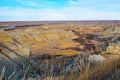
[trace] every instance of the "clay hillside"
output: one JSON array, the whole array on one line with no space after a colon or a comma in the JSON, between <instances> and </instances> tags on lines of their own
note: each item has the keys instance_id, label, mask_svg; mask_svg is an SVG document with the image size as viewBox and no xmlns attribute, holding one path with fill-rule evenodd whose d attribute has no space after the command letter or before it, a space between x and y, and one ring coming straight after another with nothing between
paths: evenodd
<instances>
[{"instance_id":1,"label":"clay hillside","mask_svg":"<svg viewBox=\"0 0 120 80\"><path fill-rule=\"evenodd\" d=\"M13 79L13 75L11 78L10 76L13 72L15 70L14 67L16 67L16 71L18 69L17 73L21 72L19 71L20 69L23 73L25 69L25 75L21 75L17 77L20 78L20 79L24 77L30 78L30 80L34 80L34 78L39 78L40 75L41 79L39 80L50 80L50 76L51 78L50 72L51 68L50 66L52 63L53 67L53 73L56 75L52 75L52 79L51 80L90 80L88 79L83 79L86 77L81 77L81 75L79 74L85 75L84 70L84 68L82 73L80 73L80 68L79 70L80 63L78 67L75 66L75 61L80 59L87 60L82 58L84 57L83 56L89 61L91 66L91 61L95 62L95 58L96 59L97 63L102 62L103 60L107 62L109 61L114 63L114 65L110 65L110 69L111 71L115 68L120 66L118 62L120 59L120 21L57 21L53 21L49 22L49 21L44 22L37 21L39 22L1 22L0 25L0 70L1 74L4 73L3 69L4 69L5 66L5 72L6 77ZM100 72L101 73L96 73L96 75L91 77L92 76L88 76L88 78L99 80L103 80L107 76L110 74L108 70L106 71L107 67L101 70L101 67L97 67L96 71ZM69 75L74 74L73 69L77 70L77 75L76 79L72 79L76 76L74 76L70 79L68 78L70 77L64 77L64 75L71 76ZM10 28L4 29L4 28L10 26L15 26L15 28L9 29ZM89 75L93 75L94 72L95 73L93 69L93 73L89 73ZM120 79L120 73L116 76ZM67 72L69 68L71 73L67 73ZM45 72L46 68L48 72L46 74ZM94 60L91 56L95 57ZM105 74L101 74L105 72L106 72ZM47 65L47 68L44 67ZM58 71L58 73L55 72ZM73 66L70 65L72 64ZM57 78L62 78L60 79ZM119 70L120 71L120 67Z\"/></svg>"}]
</instances>

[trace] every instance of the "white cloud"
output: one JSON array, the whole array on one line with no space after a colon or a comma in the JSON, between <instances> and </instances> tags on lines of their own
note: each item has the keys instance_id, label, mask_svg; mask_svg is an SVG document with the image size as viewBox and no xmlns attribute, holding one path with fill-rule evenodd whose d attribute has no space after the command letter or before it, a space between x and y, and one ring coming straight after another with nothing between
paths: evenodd
<instances>
[{"instance_id":1,"label":"white cloud","mask_svg":"<svg viewBox=\"0 0 120 80\"><path fill-rule=\"evenodd\" d=\"M79 1L72 0L68 0L68 3L71 5L78 5L79 3Z\"/></svg>"},{"instance_id":2,"label":"white cloud","mask_svg":"<svg viewBox=\"0 0 120 80\"><path fill-rule=\"evenodd\" d=\"M0 21L14 21L18 20L16 21L23 20L29 21L32 20L30 21L35 20L120 20L120 12L118 11L119 12L115 11L117 12L113 11L99 11L95 9L81 7L79 6L69 6L71 7L66 7L58 10L52 9L34 9L22 8L18 8L14 9L16 8L12 9L14 8L4 7L0 8Z\"/></svg>"}]
</instances>

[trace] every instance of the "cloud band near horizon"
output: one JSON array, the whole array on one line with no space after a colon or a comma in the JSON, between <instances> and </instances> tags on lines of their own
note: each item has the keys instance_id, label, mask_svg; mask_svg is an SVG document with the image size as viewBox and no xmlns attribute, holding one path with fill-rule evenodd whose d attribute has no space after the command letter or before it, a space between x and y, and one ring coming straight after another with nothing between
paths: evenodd
<instances>
[{"instance_id":1,"label":"cloud band near horizon","mask_svg":"<svg viewBox=\"0 0 120 80\"><path fill-rule=\"evenodd\" d=\"M54 20L120 20L120 1L118 0L110 1L112 0L105 0L107 1L101 0L95 0L97 1L91 0L42 0L33 0L35 1L28 0L24 1L20 0L13 0L13 2L8 2L11 0L1 0L0 3L0 21L31 21Z\"/></svg>"}]
</instances>

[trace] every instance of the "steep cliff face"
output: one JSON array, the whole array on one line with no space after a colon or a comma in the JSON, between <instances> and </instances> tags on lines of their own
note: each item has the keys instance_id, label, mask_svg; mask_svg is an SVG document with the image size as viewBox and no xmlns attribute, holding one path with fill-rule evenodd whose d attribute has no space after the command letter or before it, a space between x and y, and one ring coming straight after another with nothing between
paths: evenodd
<instances>
[{"instance_id":1,"label":"steep cliff face","mask_svg":"<svg viewBox=\"0 0 120 80\"><path fill-rule=\"evenodd\" d=\"M29 54L29 49L22 45L17 42L15 38L10 35L9 34L9 33L2 31L0 31L0 44L1 52L5 53L8 55L10 55L10 52L12 52L21 56L27 57ZM6 52L6 48L8 51L9 52ZM8 53L9 54L7 54L7 53Z\"/></svg>"},{"instance_id":2,"label":"steep cliff face","mask_svg":"<svg viewBox=\"0 0 120 80\"><path fill-rule=\"evenodd\" d=\"M24 65L24 67L27 67L26 63L27 65L27 59L29 55L29 49L26 47L18 43L15 38L11 36L8 32L3 32L5 31L0 30L0 73L5 65L5 71L7 76L11 74L12 74L12 73L14 70L15 67L16 69L20 70L22 69L22 65Z\"/></svg>"}]
</instances>

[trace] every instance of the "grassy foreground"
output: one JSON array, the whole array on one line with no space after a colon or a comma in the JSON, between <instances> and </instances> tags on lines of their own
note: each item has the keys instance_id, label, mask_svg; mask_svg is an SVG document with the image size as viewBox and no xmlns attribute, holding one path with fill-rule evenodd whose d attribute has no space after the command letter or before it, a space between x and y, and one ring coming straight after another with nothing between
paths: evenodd
<instances>
[{"instance_id":1,"label":"grassy foreground","mask_svg":"<svg viewBox=\"0 0 120 80\"><path fill-rule=\"evenodd\" d=\"M30 59L27 66L29 66L25 69L24 69L21 71L20 72L14 71L10 76L6 77L5 72L5 66L3 69L0 76L0 80L119 80L120 78L120 58L104 60L94 61L88 57L92 56L88 53L84 53L84 55L79 54L76 56L70 58L66 57L59 56L56 58L44 60L38 60L40 61L36 63L34 59L32 60ZM55 60L56 59L58 60Z\"/></svg>"}]
</instances>

